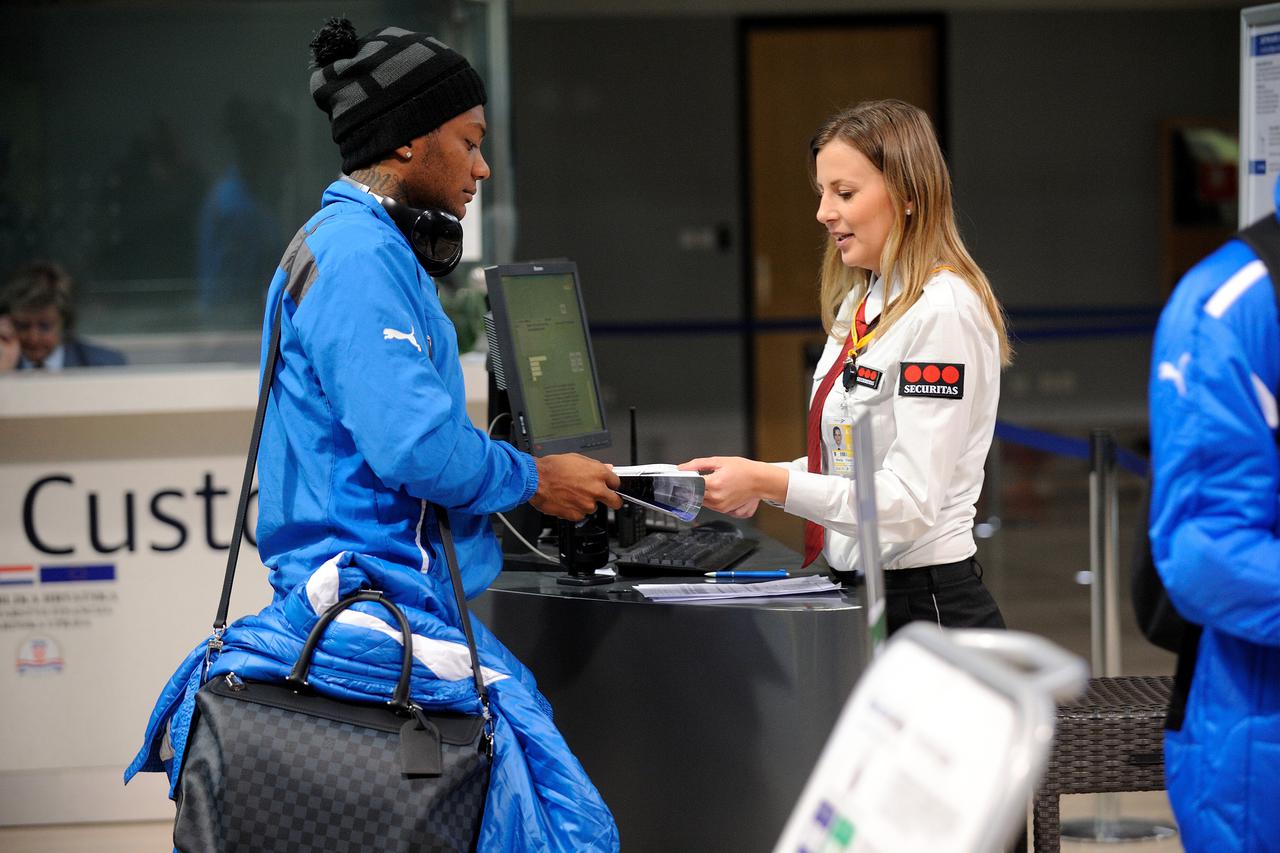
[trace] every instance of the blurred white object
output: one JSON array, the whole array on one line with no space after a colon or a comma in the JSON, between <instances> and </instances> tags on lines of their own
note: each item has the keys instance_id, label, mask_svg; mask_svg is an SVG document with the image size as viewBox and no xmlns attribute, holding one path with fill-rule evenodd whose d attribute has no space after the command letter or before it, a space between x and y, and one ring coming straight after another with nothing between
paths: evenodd
<instances>
[{"instance_id":1,"label":"blurred white object","mask_svg":"<svg viewBox=\"0 0 1280 853\"><path fill-rule=\"evenodd\" d=\"M1020 632L967 629L947 630L920 621L901 628L853 690L773 853L884 851L899 853L1000 853L1025 826L1027 802L1041 779L1052 743L1057 704L1079 696L1087 684L1086 662L1039 636Z\"/></svg>"}]
</instances>

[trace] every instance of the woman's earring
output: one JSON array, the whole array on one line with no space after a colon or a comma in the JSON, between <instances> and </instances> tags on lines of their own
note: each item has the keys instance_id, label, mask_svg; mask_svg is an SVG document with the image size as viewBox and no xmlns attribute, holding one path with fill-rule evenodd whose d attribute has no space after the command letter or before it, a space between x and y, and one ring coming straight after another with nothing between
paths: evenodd
<instances>
[{"instance_id":1,"label":"woman's earring","mask_svg":"<svg viewBox=\"0 0 1280 853\"><path fill-rule=\"evenodd\" d=\"M906 211L906 215L908 216L912 215L912 209L908 208Z\"/></svg>"}]
</instances>

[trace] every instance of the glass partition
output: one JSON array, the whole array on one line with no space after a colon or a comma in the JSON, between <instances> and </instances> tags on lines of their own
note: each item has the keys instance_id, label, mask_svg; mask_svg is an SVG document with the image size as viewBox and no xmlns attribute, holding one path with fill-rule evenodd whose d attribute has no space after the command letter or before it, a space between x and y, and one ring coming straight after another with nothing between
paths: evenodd
<instances>
[{"instance_id":1,"label":"glass partition","mask_svg":"<svg viewBox=\"0 0 1280 853\"><path fill-rule=\"evenodd\" d=\"M8 6L0 46L7 58L0 75L0 276L37 257L61 263L78 282L79 331L125 344L134 361L254 359L265 288L292 233L314 210L341 163L326 117L309 96L309 41L327 17L343 13L361 34L388 24L431 33L467 56L488 83L490 128L486 149L495 177L485 185L481 211L473 204L466 223L485 238L451 279L462 283L475 263L502 260L512 218L508 145L505 0L296 2L292 0L240 2L48 2Z\"/></svg>"}]
</instances>

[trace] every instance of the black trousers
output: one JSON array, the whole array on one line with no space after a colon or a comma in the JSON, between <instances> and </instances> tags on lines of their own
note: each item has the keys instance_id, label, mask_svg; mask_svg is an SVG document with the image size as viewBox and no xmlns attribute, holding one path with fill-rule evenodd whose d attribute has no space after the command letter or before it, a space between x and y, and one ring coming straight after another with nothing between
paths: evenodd
<instances>
[{"instance_id":1,"label":"black trousers","mask_svg":"<svg viewBox=\"0 0 1280 853\"><path fill-rule=\"evenodd\" d=\"M979 568L973 557L955 563L924 567L884 571L887 631L891 635L908 622L925 621L944 627L1005 628L1005 623L997 605L982 581Z\"/></svg>"}]
</instances>

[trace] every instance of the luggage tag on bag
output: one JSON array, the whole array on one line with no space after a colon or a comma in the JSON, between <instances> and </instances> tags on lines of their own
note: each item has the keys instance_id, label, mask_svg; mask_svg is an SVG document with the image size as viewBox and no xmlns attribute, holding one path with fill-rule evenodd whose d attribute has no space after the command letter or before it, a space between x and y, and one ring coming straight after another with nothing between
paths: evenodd
<instances>
[{"instance_id":1,"label":"luggage tag on bag","mask_svg":"<svg viewBox=\"0 0 1280 853\"><path fill-rule=\"evenodd\" d=\"M443 772L443 760L440 734L437 727L415 706L413 716L405 722L400 731L400 753L402 775L408 778L441 776Z\"/></svg>"}]
</instances>

